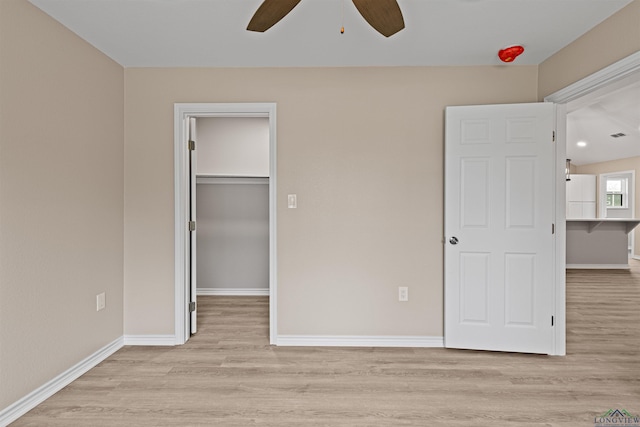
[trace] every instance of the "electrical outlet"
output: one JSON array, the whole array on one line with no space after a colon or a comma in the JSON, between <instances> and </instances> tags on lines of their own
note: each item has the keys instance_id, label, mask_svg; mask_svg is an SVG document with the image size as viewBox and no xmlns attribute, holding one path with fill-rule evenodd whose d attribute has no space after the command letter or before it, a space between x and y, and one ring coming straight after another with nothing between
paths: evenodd
<instances>
[{"instance_id":1,"label":"electrical outlet","mask_svg":"<svg viewBox=\"0 0 640 427\"><path fill-rule=\"evenodd\" d=\"M96 296L96 311L100 311L106 308L106 299L105 292L104 292L97 295Z\"/></svg>"},{"instance_id":2,"label":"electrical outlet","mask_svg":"<svg viewBox=\"0 0 640 427\"><path fill-rule=\"evenodd\" d=\"M408 291L408 287L399 287L398 290L398 300L401 302L405 302L409 300Z\"/></svg>"}]
</instances>

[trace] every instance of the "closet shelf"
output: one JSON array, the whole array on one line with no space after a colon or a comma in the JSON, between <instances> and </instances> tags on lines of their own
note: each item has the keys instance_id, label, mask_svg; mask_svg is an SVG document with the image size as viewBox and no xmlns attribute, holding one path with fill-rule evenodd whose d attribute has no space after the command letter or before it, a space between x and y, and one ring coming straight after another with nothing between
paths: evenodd
<instances>
[{"instance_id":1,"label":"closet shelf","mask_svg":"<svg viewBox=\"0 0 640 427\"><path fill-rule=\"evenodd\" d=\"M208 175L200 174L196 174L196 184L269 184L269 177L264 177L232 176Z\"/></svg>"}]
</instances>

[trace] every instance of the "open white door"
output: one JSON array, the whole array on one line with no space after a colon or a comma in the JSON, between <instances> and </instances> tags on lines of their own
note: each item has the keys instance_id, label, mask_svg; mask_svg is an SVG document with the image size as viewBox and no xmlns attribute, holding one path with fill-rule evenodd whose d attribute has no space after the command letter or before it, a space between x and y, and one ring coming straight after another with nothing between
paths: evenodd
<instances>
[{"instance_id":1,"label":"open white door","mask_svg":"<svg viewBox=\"0 0 640 427\"><path fill-rule=\"evenodd\" d=\"M555 151L554 142L555 106L551 103L450 107L446 108L445 168L445 347L456 348L550 354L553 348L553 333L555 262L554 238L555 204Z\"/></svg>"},{"instance_id":2,"label":"open white door","mask_svg":"<svg viewBox=\"0 0 640 427\"><path fill-rule=\"evenodd\" d=\"M190 116L188 125L189 135L189 229L190 243L189 260L190 264L189 269L190 305L189 303L190 317L190 330L191 334L197 333L197 274L196 263L197 259L196 242L196 184L197 156L195 151L196 131L196 118Z\"/></svg>"}]
</instances>

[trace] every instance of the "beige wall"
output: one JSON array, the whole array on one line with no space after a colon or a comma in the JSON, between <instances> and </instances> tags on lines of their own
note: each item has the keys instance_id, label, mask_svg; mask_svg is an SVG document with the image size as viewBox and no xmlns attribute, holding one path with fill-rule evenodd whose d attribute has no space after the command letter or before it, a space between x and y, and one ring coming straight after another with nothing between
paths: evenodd
<instances>
[{"instance_id":1,"label":"beige wall","mask_svg":"<svg viewBox=\"0 0 640 427\"><path fill-rule=\"evenodd\" d=\"M523 102L537 100L537 66L516 67L263 69L125 69L127 119L125 134L125 334L174 334L173 104L177 102L277 102L278 194L278 333L283 334L369 335L410 335L443 336L443 277L442 273L443 195L443 135L444 107L448 105ZM398 286L409 286L410 301L402 304L397 301ZM286 209L286 194L298 194L298 210Z\"/></svg>"},{"instance_id":2,"label":"beige wall","mask_svg":"<svg viewBox=\"0 0 640 427\"><path fill-rule=\"evenodd\" d=\"M634 197L634 205L636 216L637 218L640 213L640 189L638 184L638 180L640 177L640 157L629 158L578 166L576 168L578 174L593 174L597 175L597 189L598 195L600 190L599 177L600 174L636 170L636 181ZM636 229L634 240L634 256L640 256L640 231ZM597 199L599 202L599 194ZM599 210L599 204L597 208Z\"/></svg>"},{"instance_id":3,"label":"beige wall","mask_svg":"<svg viewBox=\"0 0 640 427\"><path fill-rule=\"evenodd\" d=\"M539 65L539 84L538 93L540 101L547 96L608 66L640 50L640 0L634 1L578 39L561 50Z\"/></svg>"},{"instance_id":4,"label":"beige wall","mask_svg":"<svg viewBox=\"0 0 640 427\"><path fill-rule=\"evenodd\" d=\"M14 402L122 335L123 241L123 69L115 63L24 0L0 0L0 409ZM107 293L107 309L98 313L95 309L96 293Z\"/></svg>"}]
</instances>

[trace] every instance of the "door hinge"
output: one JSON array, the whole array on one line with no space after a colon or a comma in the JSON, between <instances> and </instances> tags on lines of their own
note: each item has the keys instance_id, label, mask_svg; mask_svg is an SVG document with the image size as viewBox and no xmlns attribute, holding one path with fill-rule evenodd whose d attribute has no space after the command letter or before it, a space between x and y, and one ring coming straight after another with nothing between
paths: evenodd
<instances>
[{"instance_id":1,"label":"door hinge","mask_svg":"<svg viewBox=\"0 0 640 427\"><path fill-rule=\"evenodd\" d=\"M196 311L196 302L190 302L189 305L189 312L193 312Z\"/></svg>"},{"instance_id":2,"label":"door hinge","mask_svg":"<svg viewBox=\"0 0 640 427\"><path fill-rule=\"evenodd\" d=\"M555 142L556 140L556 132L554 131L552 131L552 141Z\"/></svg>"},{"instance_id":3,"label":"door hinge","mask_svg":"<svg viewBox=\"0 0 640 427\"><path fill-rule=\"evenodd\" d=\"M554 326L554 316L551 316L551 326Z\"/></svg>"},{"instance_id":4,"label":"door hinge","mask_svg":"<svg viewBox=\"0 0 640 427\"><path fill-rule=\"evenodd\" d=\"M188 143L188 148L190 151L194 151L195 149L195 141L191 140L189 140Z\"/></svg>"},{"instance_id":5,"label":"door hinge","mask_svg":"<svg viewBox=\"0 0 640 427\"><path fill-rule=\"evenodd\" d=\"M555 234L555 224L552 224L552 234Z\"/></svg>"},{"instance_id":6,"label":"door hinge","mask_svg":"<svg viewBox=\"0 0 640 427\"><path fill-rule=\"evenodd\" d=\"M189 229L189 231L195 231L196 229L196 221L189 221L188 225Z\"/></svg>"}]
</instances>

